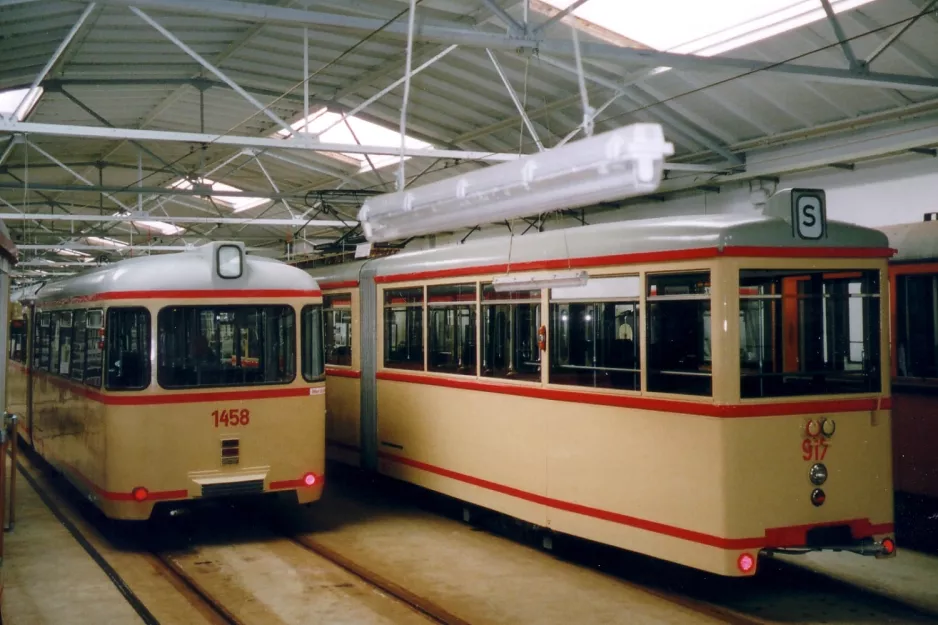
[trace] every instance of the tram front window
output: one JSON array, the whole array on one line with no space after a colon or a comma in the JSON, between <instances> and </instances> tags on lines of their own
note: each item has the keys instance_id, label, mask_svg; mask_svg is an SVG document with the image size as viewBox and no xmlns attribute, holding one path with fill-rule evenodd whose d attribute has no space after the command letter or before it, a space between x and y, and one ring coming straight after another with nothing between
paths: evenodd
<instances>
[{"instance_id":1,"label":"tram front window","mask_svg":"<svg viewBox=\"0 0 938 625\"><path fill-rule=\"evenodd\" d=\"M292 307L279 305L275 306L229 306L209 307L191 306L163 308L158 315L158 381L163 388L180 388L263 385L291 382L295 376L296 345L295 314Z\"/></svg>"},{"instance_id":2,"label":"tram front window","mask_svg":"<svg viewBox=\"0 0 938 625\"><path fill-rule=\"evenodd\" d=\"M743 270L740 274L740 344L741 394L742 398L877 392L881 390L879 272L874 270L822 271L787 270Z\"/></svg>"}]
</instances>

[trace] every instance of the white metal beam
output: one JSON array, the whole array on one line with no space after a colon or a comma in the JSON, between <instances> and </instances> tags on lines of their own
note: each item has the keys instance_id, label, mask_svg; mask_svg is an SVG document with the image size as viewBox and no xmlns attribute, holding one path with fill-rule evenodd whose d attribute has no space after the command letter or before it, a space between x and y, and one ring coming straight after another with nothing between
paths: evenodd
<instances>
[{"instance_id":1,"label":"white metal beam","mask_svg":"<svg viewBox=\"0 0 938 625\"><path fill-rule=\"evenodd\" d=\"M561 20L587 2L587 0L576 0L565 8L546 20L534 29L535 34L542 32L551 25Z\"/></svg>"},{"instance_id":2,"label":"white metal beam","mask_svg":"<svg viewBox=\"0 0 938 625\"><path fill-rule=\"evenodd\" d=\"M938 116L932 115L911 122L903 121L890 123L802 142L797 144L748 151L746 172L727 175L687 176L676 177L663 181L656 193L665 193L692 189L701 186L742 181L762 177L775 176L819 169L838 163L851 163L906 153L914 149L938 145Z\"/></svg>"},{"instance_id":3,"label":"white metal beam","mask_svg":"<svg viewBox=\"0 0 938 625\"><path fill-rule=\"evenodd\" d=\"M218 225L239 225L276 226L292 228L343 228L350 225L358 225L353 221L323 220L307 221L299 218L281 219L276 218L224 217L159 216L159 220L168 223L184 223ZM54 213L0 213L0 221L53 221L76 222L96 222L100 223L123 222L129 223L133 221L152 220L153 216L146 213L136 213L112 215L94 215L74 213L70 214Z\"/></svg>"},{"instance_id":4,"label":"white metal beam","mask_svg":"<svg viewBox=\"0 0 938 625\"><path fill-rule=\"evenodd\" d=\"M544 151L545 148L523 105L519 99L496 57L492 50L487 49L486 51L504 85L511 99L522 118L524 123L536 144L539 151Z\"/></svg>"},{"instance_id":5,"label":"white metal beam","mask_svg":"<svg viewBox=\"0 0 938 625\"><path fill-rule=\"evenodd\" d=\"M808 80L884 88L938 91L938 79L931 77L853 71L848 69L781 63L770 63L719 55L710 57L625 47L595 42L580 43L584 57L610 60L628 64L660 66L699 71L741 70L745 72L762 71L793 76ZM227 0L205 0L199 3L188 0L98 0L106 4L143 7L185 15L201 15L254 23L264 23L292 27L312 26L371 33L380 28L383 34L406 37L408 32L407 23L388 23L383 19L329 13ZM571 41L549 40L539 36L511 37L504 34L469 28L456 22L432 22L428 20L415 25L415 38L421 41L505 50L523 49L573 58L574 50Z\"/></svg>"},{"instance_id":6,"label":"white metal beam","mask_svg":"<svg viewBox=\"0 0 938 625\"><path fill-rule=\"evenodd\" d=\"M898 28L890 35L872 52L868 55L864 62L867 67L871 64L887 49L892 45L910 28L922 17L933 9L938 0L931 0L915 18L911 19L902 26Z\"/></svg>"},{"instance_id":7,"label":"white metal beam","mask_svg":"<svg viewBox=\"0 0 938 625\"><path fill-rule=\"evenodd\" d=\"M855 71L859 68L858 61L850 43L830 3L830 0L820 0L831 26L850 68Z\"/></svg>"},{"instance_id":8,"label":"white metal beam","mask_svg":"<svg viewBox=\"0 0 938 625\"><path fill-rule=\"evenodd\" d=\"M88 4L77 21L73 26L34 80L29 89L14 111L13 118L18 119L25 116L26 108L38 89L40 84L79 31L95 7L94 2Z\"/></svg>"},{"instance_id":9,"label":"white metal beam","mask_svg":"<svg viewBox=\"0 0 938 625\"><path fill-rule=\"evenodd\" d=\"M285 139L228 135L224 136L206 133L179 132L138 129L21 122L8 119L0 121L0 132L25 133L37 135L94 138L108 140L130 139L144 141L181 142L185 143L227 145L249 148L266 148L320 152L342 152L378 155L399 155L400 149L395 147L314 142L303 138ZM410 157L445 159L498 161L509 161L519 159L519 154L452 150L405 148L404 155Z\"/></svg>"},{"instance_id":10,"label":"white metal beam","mask_svg":"<svg viewBox=\"0 0 938 625\"><path fill-rule=\"evenodd\" d=\"M499 5L496 0L482 0L485 5L491 10L493 14L507 26L509 30L516 34L524 34L525 30L524 26L516 20Z\"/></svg>"},{"instance_id":11,"label":"white metal beam","mask_svg":"<svg viewBox=\"0 0 938 625\"><path fill-rule=\"evenodd\" d=\"M293 135L294 131L288 123L271 111L224 73L209 62L160 24L135 6L130 6L130 10L159 32L201 65L225 83L233 90L245 99L271 120L283 127L289 135Z\"/></svg>"}]
</instances>

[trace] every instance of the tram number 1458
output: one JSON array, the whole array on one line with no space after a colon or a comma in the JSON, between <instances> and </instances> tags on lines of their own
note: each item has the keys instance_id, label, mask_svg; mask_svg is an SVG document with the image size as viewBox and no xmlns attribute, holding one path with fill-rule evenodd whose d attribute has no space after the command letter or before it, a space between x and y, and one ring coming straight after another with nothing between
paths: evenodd
<instances>
[{"instance_id":1,"label":"tram number 1458","mask_svg":"<svg viewBox=\"0 0 938 625\"><path fill-rule=\"evenodd\" d=\"M230 427L242 425L248 425L250 421L250 411L247 409L233 409L229 410L216 410L211 413L214 420L214 426L217 428L222 426L226 427Z\"/></svg>"}]
</instances>

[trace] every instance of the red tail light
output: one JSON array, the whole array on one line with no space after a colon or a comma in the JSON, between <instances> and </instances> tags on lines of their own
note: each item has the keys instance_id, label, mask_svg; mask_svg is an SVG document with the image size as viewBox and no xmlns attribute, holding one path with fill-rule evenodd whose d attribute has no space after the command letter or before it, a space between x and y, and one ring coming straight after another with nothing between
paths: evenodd
<instances>
[{"instance_id":1,"label":"red tail light","mask_svg":"<svg viewBox=\"0 0 938 625\"><path fill-rule=\"evenodd\" d=\"M147 499L149 494L147 489L144 487L135 487L132 491L132 495L135 501L139 502L143 502Z\"/></svg>"},{"instance_id":2,"label":"red tail light","mask_svg":"<svg viewBox=\"0 0 938 625\"><path fill-rule=\"evenodd\" d=\"M303 483L308 487L315 485L317 481L317 476L313 473L310 472L305 474L303 478Z\"/></svg>"},{"instance_id":3,"label":"red tail light","mask_svg":"<svg viewBox=\"0 0 938 625\"><path fill-rule=\"evenodd\" d=\"M751 554L747 553L742 553L739 557L737 561L737 565L739 569L742 573L748 573L752 571L756 563L755 558Z\"/></svg>"},{"instance_id":4,"label":"red tail light","mask_svg":"<svg viewBox=\"0 0 938 625\"><path fill-rule=\"evenodd\" d=\"M895 542L890 538L885 538L882 542L882 546L884 551L886 555L891 555L895 552L896 548Z\"/></svg>"}]
</instances>

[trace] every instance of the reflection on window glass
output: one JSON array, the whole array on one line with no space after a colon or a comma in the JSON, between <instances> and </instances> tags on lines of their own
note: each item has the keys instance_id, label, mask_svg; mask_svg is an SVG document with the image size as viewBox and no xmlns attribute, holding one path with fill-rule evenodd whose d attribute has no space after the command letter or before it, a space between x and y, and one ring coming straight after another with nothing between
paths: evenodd
<instances>
[{"instance_id":1,"label":"reflection on window glass","mask_svg":"<svg viewBox=\"0 0 938 625\"><path fill-rule=\"evenodd\" d=\"M740 274L740 341L741 397L764 397L880 391L879 306L879 272L873 271L743 270Z\"/></svg>"},{"instance_id":2,"label":"reflection on window glass","mask_svg":"<svg viewBox=\"0 0 938 625\"><path fill-rule=\"evenodd\" d=\"M640 362L638 332L638 315L639 281L637 277L614 277L610 278L591 278L585 286L551 289L550 302L551 327L550 338L551 355L549 377L551 383L631 390L640 390Z\"/></svg>"},{"instance_id":3,"label":"reflection on window glass","mask_svg":"<svg viewBox=\"0 0 938 625\"><path fill-rule=\"evenodd\" d=\"M295 346L296 338L295 315L291 306L229 306L207 307L193 306L165 308L158 314L159 350L158 382L165 388L179 388L262 385L292 382L295 376Z\"/></svg>"},{"instance_id":4,"label":"reflection on window glass","mask_svg":"<svg viewBox=\"0 0 938 625\"><path fill-rule=\"evenodd\" d=\"M325 323L325 355L326 363L331 365L352 366L352 325L351 294L342 294L338 295L324 296L323 312Z\"/></svg>"},{"instance_id":5,"label":"reflection on window glass","mask_svg":"<svg viewBox=\"0 0 938 625\"><path fill-rule=\"evenodd\" d=\"M52 314L48 312L42 312L38 314L38 321L35 325L34 347L35 359L34 357L35 366L40 370L49 371L51 359L51 346L53 327Z\"/></svg>"},{"instance_id":6,"label":"reflection on window glass","mask_svg":"<svg viewBox=\"0 0 938 625\"><path fill-rule=\"evenodd\" d=\"M403 289L389 289L384 292L384 367L423 370L424 366L423 341L423 287Z\"/></svg>"},{"instance_id":7,"label":"reflection on window glass","mask_svg":"<svg viewBox=\"0 0 938 625\"><path fill-rule=\"evenodd\" d=\"M106 389L111 390L137 390L145 388L149 385L150 373L150 312L143 308L112 308L107 311L106 331L107 335L107 366Z\"/></svg>"},{"instance_id":8,"label":"reflection on window glass","mask_svg":"<svg viewBox=\"0 0 938 625\"><path fill-rule=\"evenodd\" d=\"M103 353L104 344L102 332L103 320L103 310L87 310L85 316L86 335L84 383L89 386L100 388L102 383Z\"/></svg>"},{"instance_id":9,"label":"reflection on window glass","mask_svg":"<svg viewBox=\"0 0 938 625\"><path fill-rule=\"evenodd\" d=\"M9 356L12 361L23 363L26 361L26 350L27 340L26 331L27 325L24 319L17 319L10 322L10 343Z\"/></svg>"},{"instance_id":10,"label":"reflection on window glass","mask_svg":"<svg viewBox=\"0 0 938 625\"><path fill-rule=\"evenodd\" d=\"M304 379L309 382L319 381L323 379L325 374L323 344L323 312L320 306L307 305L301 310L302 372Z\"/></svg>"},{"instance_id":11,"label":"reflection on window glass","mask_svg":"<svg viewBox=\"0 0 938 625\"><path fill-rule=\"evenodd\" d=\"M541 324L540 290L528 291L496 292L491 284L484 284L482 294L482 376L534 381L540 381L541 351L538 346L538 330Z\"/></svg>"},{"instance_id":12,"label":"reflection on window glass","mask_svg":"<svg viewBox=\"0 0 938 625\"><path fill-rule=\"evenodd\" d=\"M428 360L429 370L433 371L471 375L476 375L476 284L463 284L461 285L440 285L428 287Z\"/></svg>"},{"instance_id":13,"label":"reflection on window glass","mask_svg":"<svg viewBox=\"0 0 938 625\"><path fill-rule=\"evenodd\" d=\"M73 321L73 338L71 352L70 372L69 374L71 378L80 382L84 380L85 364L86 338L85 315L85 310L78 310L74 312Z\"/></svg>"},{"instance_id":14,"label":"reflection on window glass","mask_svg":"<svg viewBox=\"0 0 938 625\"><path fill-rule=\"evenodd\" d=\"M649 391L708 396L712 395L710 331L710 272L695 272L676 274L648 274L646 278L647 286L647 329L648 357L647 387Z\"/></svg>"},{"instance_id":15,"label":"reflection on window glass","mask_svg":"<svg viewBox=\"0 0 938 625\"><path fill-rule=\"evenodd\" d=\"M938 378L938 274L921 274L919 275L899 275L896 280L897 320L897 372L900 377L929 378Z\"/></svg>"}]
</instances>

